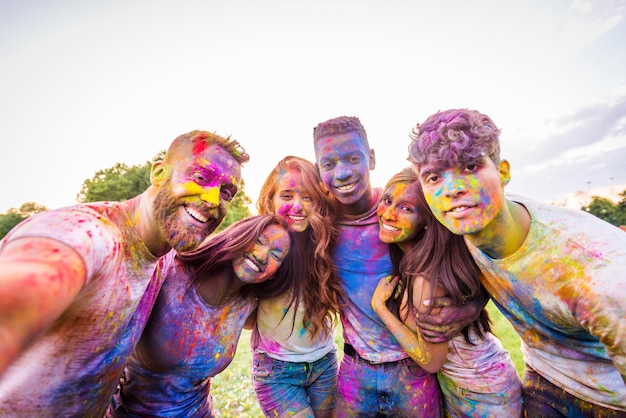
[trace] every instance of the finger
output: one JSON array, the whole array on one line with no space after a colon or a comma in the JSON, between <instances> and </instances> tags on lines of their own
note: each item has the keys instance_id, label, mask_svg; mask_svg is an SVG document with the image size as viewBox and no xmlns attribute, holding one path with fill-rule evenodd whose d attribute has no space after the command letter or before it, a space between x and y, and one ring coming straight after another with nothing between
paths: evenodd
<instances>
[{"instance_id":1,"label":"finger","mask_svg":"<svg viewBox=\"0 0 626 418\"><path fill-rule=\"evenodd\" d=\"M418 312L415 317L418 327L425 327L431 329L435 328L439 328L443 325L446 325L443 320L440 316L424 314Z\"/></svg>"}]
</instances>

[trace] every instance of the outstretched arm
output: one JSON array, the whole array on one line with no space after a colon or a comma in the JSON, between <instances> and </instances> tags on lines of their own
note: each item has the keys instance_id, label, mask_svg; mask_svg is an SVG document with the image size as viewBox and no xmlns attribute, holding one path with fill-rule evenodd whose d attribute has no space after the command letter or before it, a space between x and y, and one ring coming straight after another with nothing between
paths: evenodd
<instances>
[{"instance_id":1,"label":"outstretched arm","mask_svg":"<svg viewBox=\"0 0 626 418\"><path fill-rule=\"evenodd\" d=\"M55 240L46 238L19 238L7 244L0 253L0 375L35 337L43 332L58 318L77 296L85 283L86 271L82 259L73 249Z\"/></svg>"},{"instance_id":2,"label":"outstretched arm","mask_svg":"<svg viewBox=\"0 0 626 418\"><path fill-rule=\"evenodd\" d=\"M416 316L416 321L420 332L425 340L431 343L440 343L451 339L460 333L463 328L477 319L489 300L486 292L481 292L478 296L462 305L454 305L452 301L449 297L436 297L431 300L426 300L422 303L427 307L432 303L433 309L437 308L441 308L439 313L426 315L419 310Z\"/></svg>"},{"instance_id":3,"label":"outstretched arm","mask_svg":"<svg viewBox=\"0 0 626 418\"><path fill-rule=\"evenodd\" d=\"M398 281L397 276L391 280L391 276L380 279L372 300L372 306L374 310L407 353L417 364L429 373L436 373L441 367L447 358L448 342L432 344L424 340L419 332L414 332L409 328L392 313L388 309L385 302L390 298ZM413 296L421 301L421 294L430 294L430 291L424 292L422 284L419 289L413 289L419 292Z\"/></svg>"}]
</instances>

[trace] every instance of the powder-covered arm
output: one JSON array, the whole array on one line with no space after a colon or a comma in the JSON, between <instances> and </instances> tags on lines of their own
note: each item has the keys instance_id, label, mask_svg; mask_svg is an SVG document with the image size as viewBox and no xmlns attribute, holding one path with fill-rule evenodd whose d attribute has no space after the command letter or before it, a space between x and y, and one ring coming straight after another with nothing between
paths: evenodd
<instances>
[{"instance_id":1,"label":"powder-covered arm","mask_svg":"<svg viewBox=\"0 0 626 418\"><path fill-rule=\"evenodd\" d=\"M45 331L64 311L73 301L82 289L86 279L86 270L82 258L72 248L54 239L46 238L23 237L7 243L0 253L0 375L9 365L36 336Z\"/></svg>"},{"instance_id":2,"label":"powder-covered arm","mask_svg":"<svg viewBox=\"0 0 626 418\"><path fill-rule=\"evenodd\" d=\"M372 307L409 356L421 367L429 373L435 373L441 368L447 357L448 342L436 343L430 343L424 340L416 328L412 316L415 309L408 309L410 317L406 316L410 325L414 325L412 329L395 316L386 306L386 302L391 296L398 281L398 276L393 279L389 276L381 279L374 293L372 300ZM413 304L416 310L421 305L422 295L430 295L430 283L417 277L414 281L413 296ZM442 296L444 291L439 291L437 295ZM406 304L405 297L402 304Z\"/></svg>"}]
</instances>

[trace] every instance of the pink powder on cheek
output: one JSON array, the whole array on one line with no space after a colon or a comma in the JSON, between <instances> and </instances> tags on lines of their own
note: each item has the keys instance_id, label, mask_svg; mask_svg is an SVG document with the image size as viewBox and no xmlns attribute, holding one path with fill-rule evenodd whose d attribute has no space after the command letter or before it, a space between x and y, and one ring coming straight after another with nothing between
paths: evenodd
<instances>
[{"instance_id":1,"label":"pink powder on cheek","mask_svg":"<svg viewBox=\"0 0 626 418\"><path fill-rule=\"evenodd\" d=\"M282 205L282 206L278 208L277 214L280 216L285 217L285 216L289 211L291 209L291 205L285 204L287 205ZM289 221L289 219L286 220Z\"/></svg>"}]
</instances>

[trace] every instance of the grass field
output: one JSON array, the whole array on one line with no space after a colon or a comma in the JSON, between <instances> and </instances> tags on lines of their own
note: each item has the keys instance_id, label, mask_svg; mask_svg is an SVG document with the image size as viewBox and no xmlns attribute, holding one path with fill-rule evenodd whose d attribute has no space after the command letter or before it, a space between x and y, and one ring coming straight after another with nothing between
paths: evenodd
<instances>
[{"instance_id":1,"label":"grass field","mask_svg":"<svg viewBox=\"0 0 626 418\"><path fill-rule=\"evenodd\" d=\"M244 330L238 345L237 353L233 361L227 369L213 379L211 391L213 395L216 409L222 417L246 417L255 418L263 416L257 402L251 383L251 366L250 331ZM508 321L503 317L495 306L490 302L487 307L494 324L494 332L500 339L504 347L508 350L520 376L523 369L523 362L520 350L520 340ZM342 354L343 341L340 328L338 329L336 339L340 355Z\"/></svg>"}]
</instances>

